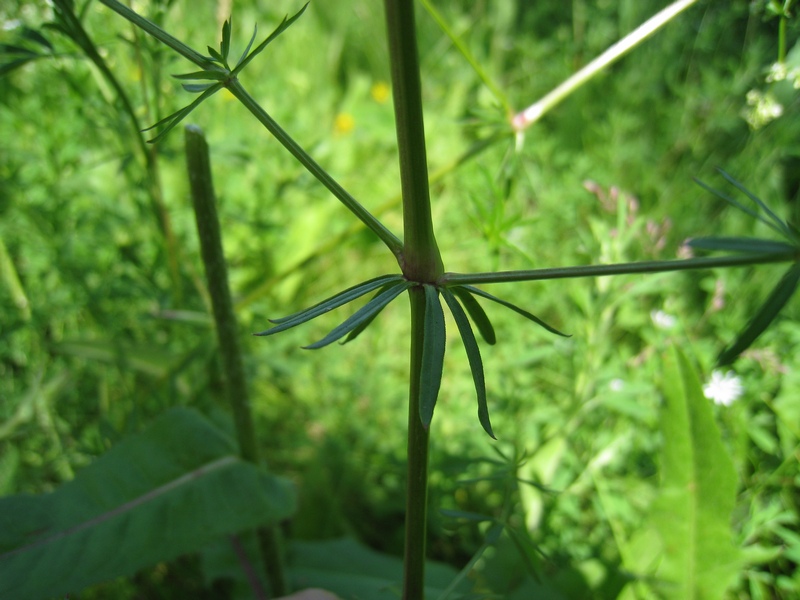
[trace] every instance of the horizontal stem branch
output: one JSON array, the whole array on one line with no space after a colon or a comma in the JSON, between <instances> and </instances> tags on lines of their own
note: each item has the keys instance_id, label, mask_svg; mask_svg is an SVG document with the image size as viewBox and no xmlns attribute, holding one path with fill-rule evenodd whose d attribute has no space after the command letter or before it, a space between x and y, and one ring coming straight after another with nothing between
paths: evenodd
<instances>
[{"instance_id":1,"label":"horizontal stem branch","mask_svg":"<svg viewBox=\"0 0 800 600\"><path fill-rule=\"evenodd\" d=\"M602 276L652 273L753 265L796 261L800 258L796 252L784 252L767 254L695 258L682 260L648 261L602 265L593 265L486 273L461 274L457 273L446 273L439 282L445 285L484 284Z\"/></svg>"}]
</instances>

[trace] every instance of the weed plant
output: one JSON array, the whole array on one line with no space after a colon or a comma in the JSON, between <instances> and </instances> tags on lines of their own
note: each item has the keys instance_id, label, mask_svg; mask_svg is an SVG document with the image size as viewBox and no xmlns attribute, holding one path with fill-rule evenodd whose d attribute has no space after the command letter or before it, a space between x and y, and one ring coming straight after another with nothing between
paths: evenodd
<instances>
[{"instance_id":1,"label":"weed plant","mask_svg":"<svg viewBox=\"0 0 800 600\"><path fill-rule=\"evenodd\" d=\"M3 10L0 119L3 134L0 245L2 324L0 351L0 595L17 598L276 597L307 587L326 588L345 598L793 598L800 589L798 519L798 381L796 309L789 303L799 280L796 165L798 56L792 0L755 2L470 3L398 0L263 7L219 4L217 15L169 1L128 8L114 0L80 3L56 0L50 8L24 3Z\"/></svg>"}]
</instances>

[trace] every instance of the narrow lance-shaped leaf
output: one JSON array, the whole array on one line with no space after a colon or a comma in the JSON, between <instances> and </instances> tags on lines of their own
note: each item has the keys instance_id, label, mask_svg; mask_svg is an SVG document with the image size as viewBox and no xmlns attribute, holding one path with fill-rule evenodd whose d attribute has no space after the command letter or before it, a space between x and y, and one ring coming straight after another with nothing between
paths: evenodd
<instances>
[{"instance_id":1,"label":"narrow lance-shaped leaf","mask_svg":"<svg viewBox=\"0 0 800 600\"><path fill-rule=\"evenodd\" d=\"M142 131L149 131L163 124L168 123L164 129L154 138L147 141L150 143L156 143L160 140L184 119L198 106L204 101L223 87L222 83L217 83L204 92L194 101L189 105L181 109L162 119L155 124Z\"/></svg>"},{"instance_id":2,"label":"narrow lance-shaped leaf","mask_svg":"<svg viewBox=\"0 0 800 600\"><path fill-rule=\"evenodd\" d=\"M783 220L778 217L768 206L768 205L722 169L718 169L721 175L730 183L746 195L764 211L779 230L783 232L788 237L792 237L791 232Z\"/></svg>"},{"instance_id":3,"label":"narrow lance-shaped leaf","mask_svg":"<svg viewBox=\"0 0 800 600\"><path fill-rule=\"evenodd\" d=\"M349 318L330 332L327 336L315 343L304 347L306 349L317 349L325 346L339 339L353 330L365 321L372 318L394 299L410 287L413 284L404 280L388 289L371 300Z\"/></svg>"},{"instance_id":4,"label":"narrow lance-shaped leaf","mask_svg":"<svg viewBox=\"0 0 800 600\"><path fill-rule=\"evenodd\" d=\"M349 343L355 339L365 330L366 330L379 313L376 313L363 322L350 332L342 343L343 344ZM373 299L381 294L392 286L392 284L387 284L380 288L373 298Z\"/></svg>"},{"instance_id":5,"label":"narrow lance-shaped leaf","mask_svg":"<svg viewBox=\"0 0 800 600\"><path fill-rule=\"evenodd\" d=\"M238 67L241 63L247 56L256 38L257 34L257 25L258 24L254 25L254 30L252 35L244 51L237 62L235 67Z\"/></svg>"},{"instance_id":6,"label":"narrow lance-shaped leaf","mask_svg":"<svg viewBox=\"0 0 800 600\"><path fill-rule=\"evenodd\" d=\"M764 330L769 326L797 289L800 278L800 263L795 263L784 275L768 298L731 347L722 352L718 359L718 364L722 366L730 364L735 361L742 352L747 349Z\"/></svg>"},{"instance_id":7,"label":"narrow lance-shaped leaf","mask_svg":"<svg viewBox=\"0 0 800 600\"><path fill-rule=\"evenodd\" d=\"M471 293L460 286L455 286L448 289L457 296L464 306L467 312L477 327L482 337L488 344L493 345L496 343L496 336L493 326L485 312L477 300L473 297Z\"/></svg>"},{"instance_id":8,"label":"narrow lance-shaped leaf","mask_svg":"<svg viewBox=\"0 0 800 600\"><path fill-rule=\"evenodd\" d=\"M784 253L794 251L795 247L785 242L762 239L739 237L716 236L714 237L701 237L688 240L687 245L693 248L716 251L723 251L753 253Z\"/></svg>"},{"instance_id":9,"label":"narrow lance-shaped leaf","mask_svg":"<svg viewBox=\"0 0 800 600\"><path fill-rule=\"evenodd\" d=\"M479 421L487 434L496 439L493 433L490 421L486 396L485 381L482 361L478 345L466 314L456 298L450 290L444 288L441 292L453 316L463 342L472 374L477 396Z\"/></svg>"},{"instance_id":10,"label":"narrow lance-shaped leaf","mask_svg":"<svg viewBox=\"0 0 800 600\"><path fill-rule=\"evenodd\" d=\"M242 58L239 63L233 71L234 75L238 74L251 60L265 49L267 45L271 42L290 26L303 14L309 4L307 2L297 13L290 18L285 18L277 28L260 44L249 55Z\"/></svg>"},{"instance_id":11,"label":"narrow lance-shaped leaf","mask_svg":"<svg viewBox=\"0 0 800 600\"><path fill-rule=\"evenodd\" d=\"M444 314L438 296L438 292L435 286L428 284L424 284L425 299L424 336L423 342L422 365L420 377L420 417L424 427L429 427L431 422L441 383L446 340Z\"/></svg>"},{"instance_id":12,"label":"narrow lance-shaped leaf","mask_svg":"<svg viewBox=\"0 0 800 600\"><path fill-rule=\"evenodd\" d=\"M268 336L304 323L356 299L378 288L390 283L403 281L403 277L399 275L385 275L361 283L345 290L313 306L288 316L269 320L277 325L271 329L255 334L257 336Z\"/></svg>"},{"instance_id":13,"label":"narrow lance-shaped leaf","mask_svg":"<svg viewBox=\"0 0 800 600\"><path fill-rule=\"evenodd\" d=\"M220 49L223 60L226 65L230 49L231 37L231 19L229 19L224 22L222 29L222 35Z\"/></svg>"},{"instance_id":14,"label":"narrow lance-shaped leaf","mask_svg":"<svg viewBox=\"0 0 800 600\"><path fill-rule=\"evenodd\" d=\"M571 334L565 334L556 329L534 315L523 309L511 303L496 297L480 289L470 285L458 286L473 294L486 298L504 306L532 321L554 334L564 337L571 337Z\"/></svg>"}]
</instances>

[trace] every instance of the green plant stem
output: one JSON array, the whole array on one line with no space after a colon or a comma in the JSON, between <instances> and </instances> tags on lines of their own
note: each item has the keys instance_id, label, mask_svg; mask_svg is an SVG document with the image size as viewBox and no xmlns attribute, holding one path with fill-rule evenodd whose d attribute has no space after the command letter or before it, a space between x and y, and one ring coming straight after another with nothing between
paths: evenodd
<instances>
[{"instance_id":1,"label":"green plant stem","mask_svg":"<svg viewBox=\"0 0 800 600\"><path fill-rule=\"evenodd\" d=\"M400 171L403 202L404 234L404 249L401 267L406 277L411 281L431 283L437 280L443 272L443 264L434 234L431 211L421 94L421 86L413 0L385 0L385 4L391 69L394 106L400 163Z\"/></svg>"},{"instance_id":2,"label":"green plant stem","mask_svg":"<svg viewBox=\"0 0 800 600\"><path fill-rule=\"evenodd\" d=\"M796 252L777 253L750 255L734 255L718 257L704 257L681 260L649 261L603 265L594 265L485 273L474 273L468 274L446 273L439 282L445 285L484 284L600 276L653 273L753 265L796 261L800 259Z\"/></svg>"},{"instance_id":3,"label":"green plant stem","mask_svg":"<svg viewBox=\"0 0 800 600\"><path fill-rule=\"evenodd\" d=\"M239 340L237 324L228 283L227 269L223 250L220 226L216 206L208 147L203 133L198 127L190 125L185 129L188 170L192 199L215 322L220 356L224 373L226 392L233 412L236 431L242 457L253 464L259 464L259 454ZM262 527L257 532L265 569L270 582L272 593L277 597L288 592L283 564L280 533L277 527Z\"/></svg>"},{"instance_id":4,"label":"green plant stem","mask_svg":"<svg viewBox=\"0 0 800 600\"><path fill-rule=\"evenodd\" d=\"M238 80L234 80L226 87L292 155L366 226L380 238L399 260L402 253L403 243L337 182L296 142L278 124L247 92Z\"/></svg>"},{"instance_id":5,"label":"green plant stem","mask_svg":"<svg viewBox=\"0 0 800 600\"><path fill-rule=\"evenodd\" d=\"M426 301L423 286L416 286L409 290L411 321L410 381L409 394L407 467L408 479L407 483L403 589L402 600L424 600L424 580L426 545L428 458L429 430L424 427L420 418L419 405L424 337L424 326Z\"/></svg>"},{"instance_id":6,"label":"green plant stem","mask_svg":"<svg viewBox=\"0 0 800 600\"><path fill-rule=\"evenodd\" d=\"M651 18L632 32L611 46L604 52L535 103L516 115L512 120L512 124L515 130L520 132L533 124L560 102L591 79L606 67L615 61L652 35L683 11L693 4L698 0L677 0Z\"/></svg>"}]
</instances>

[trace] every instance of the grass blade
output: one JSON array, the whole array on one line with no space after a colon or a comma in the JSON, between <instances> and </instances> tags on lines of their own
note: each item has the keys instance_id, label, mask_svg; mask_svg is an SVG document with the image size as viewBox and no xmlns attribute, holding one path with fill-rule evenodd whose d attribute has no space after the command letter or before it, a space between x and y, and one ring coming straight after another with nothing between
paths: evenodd
<instances>
[{"instance_id":1,"label":"grass blade","mask_svg":"<svg viewBox=\"0 0 800 600\"><path fill-rule=\"evenodd\" d=\"M534 315L523 309L516 306L511 303L496 297L480 289L470 285L463 285L462 288L473 294L486 298L504 306L532 321L536 323L550 332L563 337L571 337L571 334L565 334L556 329Z\"/></svg>"},{"instance_id":2,"label":"grass blade","mask_svg":"<svg viewBox=\"0 0 800 600\"><path fill-rule=\"evenodd\" d=\"M496 337L494 329L488 317L476 299L466 290L459 286L448 288L452 293L456 295L477 327L482 337L488 344L493 345L496 343Z\"/></svg>"},{"instance_id":3,"label":"grass blade","mask_svg":"<svg viewBox=\"0 0 800 600\"><path fill-rule=\"evenodd\" d=\"M484 373L482 361L478 345L466 314L456 298L450 290L444 288L441 293L449 307L455 321L463 342L472 374L477 396L479 420L483 428L490 437L497 439L493 433L489 416L486 394Z\"/></svg>"},{"instance_id":4,"label":"grass blade","mask_svg":"<svg viewBox=\"0 0 800 600\"><path fill-rule=\"evenodd\" d=\"M391 287L371 300L349 318L330 332L327 336L315 343L304 347L304 349L317 349L326 346L342 337L355 329L366 320L371 320L387 305L399 295L411 287L412 283L407 281L403 281Z\"/></svg>"},{"instance_id":5,"label":"grass blade","mask_svg":"<svg viewBox=\"0 0 800 600\"><path fill-rule=\"evenodd\" d=\"M285 317L270 320L277 327L255 334L257 336L265 336L280 332L308 321L350 302L371 291L387 284L404 280L401 275L384 275L362 283L347 289L311 307Z\"/></svg>"},{"instance_id":6,"label":"grass blade","mask_svg":"<svg viewBox=\"0 0 800 600\"><path fill-rule=\"evenodd\" d=\"M425 310L422 367L420 377L420 417L424 427L428 428L431 422L441 383L445 350L446 335L443 309L439 300L437 290L434 285L424 284L425 297L426 303Z\"/></svg>"},{"instance_id":7,"label":"grass blade","mask_svg":"<svg viewBox=\"0 0 800 600\"><path fill-rule=\"evenodd\" d=\"M800 263L796 263L786 272L765 302L733 344L721 353L718 359L718 365L723 366L733 363L743 351L747 349L764 330L769 326L797 289L800 278Z\"/></svg>"}]
</instances>

